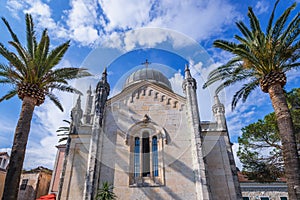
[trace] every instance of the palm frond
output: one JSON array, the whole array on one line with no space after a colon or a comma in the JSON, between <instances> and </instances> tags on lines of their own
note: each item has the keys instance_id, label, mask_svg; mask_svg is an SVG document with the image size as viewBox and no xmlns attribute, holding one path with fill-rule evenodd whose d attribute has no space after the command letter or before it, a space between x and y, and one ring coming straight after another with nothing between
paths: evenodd
<instances>
[{"instance_id":1,"label":"palm frond","mask_svg":"<svg viewBox=\"0 0 300 200\"><path fill-rule=\"evenodd\" d=\"M52 90L55 89L65 92L73 93L77 94L82 95L82 92L81 92L77 89L69 85L57 84L53 83L47 86L47 87Z\"/></svg>"},{"instance_id":2,"label":"palm frond","mask_svg":"<svg viewBox=\"0 0 300 200\"><path fill-rule=\"evenodd\" d=\"M48 93L50 92L46 93L46 96L49 97L50 100L63 112L64 110L62 106L62 105L57 97L52 93Z\"/></svg>"},{"instance_id":3,"label":"palm frond","mask_svg":"<svg viewBox=\"0 0 300 200\"><path fill-rule=\"evenodd\" d=\"M280 46L289 47L297 39L300 33L300 11L293 19L289 24L287 28L285 30L280 37L281 44L283 44Z\"/></svg>"},{"instance_id":4,"label":"palm frond","mask_svg":"<svg viewBox=\"0 0 300 200\"><path fill-rule=\"evenodd\" d=\"M70 80L76 78L80 78L90 76L92 75L88 72L87 73L87 69L83 68L74 68L70 67L72 68L62 68L56 69L52 72L51 76L55 78L53 79L59 79Z\"/></svg>"},{"instance_id":5,"label":"palm frond","mask_svg":"<svg viewBox=\"0 0 300 200\"><path fill-rule=\"evenodd\" d=\"M267 37L271 37L272 28L274 16L276 8L280 0L277 0L273 8L269 21L267 26L266 33Z\"/></svg>"},{"instance_id":6,"label":"palm frond","mask_svg":"<svg viewBox=\"0 0 300 200\"><path fill-rule=\"evenodd\" d=\"M253 34L261 33L262 32L258 18L257 18L252 9L252 7L249 7L248 10L248 15L250 22L250 24L252 31Z\"/></svg>"},{"instance_id":7,"label":"palm frond","mask_svg":"<svg viewBox=\"0 0 300 200\"><path fill-rule=\"evenodd\" d=\"M55 131L58 132L64 132L69 131L69 128L71 127L59 127L59 129ZM65 134L63 134L58 134L58 136L61 136Z\"/></svg>"},{"instance_id":8,"label":"palm frond","mask_svg":"<svg viewBox=\"0 0 300 200\"><path fill-rule=\"evenodd\" d=\"M296 7L296 3L293 4L287 9L285 11L279 18L276 22L273 28L272 35L271 33L273 41L275 43L276 43L278 39L278 38L281 34L285 24L291 11Z\"/></svg>"},{"instance_id":9,"label":"palm frond","mask_svg":"<svg viewBox=\"0 0 300 200\"><path fill-rule=\"evenodd\" d=\"M26 17L26 29L27 33L26 31L27 41L27 48L30 55L33 60L35 53L36 40L35 35L34 26L32 18L30 14L26 14L25 19Z\"/></svg>"},{"instance_id":10,"label":"palm frond","mask_svg":"<svg viewBox=\"0 0 300 200\"><path fill-rule=\"evenodd\" d=\"M0 78L0 83L5 84L3 83L8 83L13 84L14 83L11 79L5 78L1 79ZM1 73L0 71L0 75L1 77Z\"/></svg>"},{"instance_id":11,"label":"palm frond","mask_svg":"<svg viewBox=\"0 0 300 200\"><path fill-rule=\"evenodd\" d=\"M12 65L16 67L17 71L18 69L23 75L24 73L25 64L12 52L11 52L7 49L6 49L4 45L0 43L0 55L1 55L9 61Z\"/></svg>"},{"instance_id":12,"label":"palm frond","mask_svg":"<svg viewBox=\"0 0 300 200\"><path fill-rule=\"evenodd\" d=\"M53 68L56 64L57 65L62 58L69 47L70 41L68 41L66 42L52 50L49 54L47 58L45 63L44 70L46 72Z\"/></svg>"},{"instance_id":13,"label":"palm frond","mask_svg":"<svg viewBox=\"0 0 300 200\"><path fill-rule=\"evenodd\" d=\"M15 42L20 44L19 40L17 36L13 31L10 26L7 20L3 17L2 18L2 19L7 28L10 33L13 40Z\"/></svg>"},{"instance_id":14,"label":"palm frond","mask_svg":"<svg viewBox=\"0 0 300 200\"><path fill-rule=\"evenodd\" d=\"M70 124L72 123L68 120L63 120L63 122Z\"/></svg>"},{"instance_id":15,"label":"palm frond","mask_svg":"<svg viewBox=\"0 0 300 200\"><path fill-rule=\"evenodd\" d=\"M18 53L19 57L14 54L16 53L10 52L9 52L8 56L14 56L15 60L19 60L19 62L21 62L23 66L29 65L28 64L28 63L31 59L29 55L25 49L19 44L15 42L11 42L13 41L9 42L9 44L10 44L15 48ZM9 59L8 57L5 58ZM22 60L19 59L21 58ZM12 60L11 62L13 62Z\"/></svg>"},{"instance_id":16,"label":"palm frond","mask_svg":"<svg viewBox=\"0 0 300 200\"><path fill-rule=\"evenodd\" d=\"M39 77L43 75L44 70L42 69L45 67L43 67L46 60L47 56L49 52L49 45L50 41L49 37L47 33L47 29L45 29L42 34L41 39L37 47L37 49L34 56L34 61L37 66L40 69L36 70L38 71L38 75Z\"/></svg>"},{"instance_id":17,"label":"palm frond","mask_svg":"<svg viewBox=\"0 0 300 200\"><path fill-rule=\"evenodd\" d=\"M235 52L233 51L237 48L237 44L235 44L235 43L222 40L217 40L215 41L214 41L213 45L216 47L220 48L229 52Z\"/></svg>"},{"instance_id":18,"label":"palm frond","mask_svg":"<svg viewBox=\"0 0 300 200\"><path fill-rule=\"evenodd\" d=\"M15 89L11 89L13 90L10 90L7 94L0 98L0 102L2 102L4 100L8 100L13 97L17 94L17 90Z\"/></svg>"},{"instance_id":19,"label":"palm frond","mask_svg":"<svg viewBox=\"0 0 300 200\"><path fill-rule=\"evenodd\" d=\"M246 26L242 21L237 22L236 24L238 28L245 37L250 40L253 40L253 36L252 33Z\"/></svg>"},{"instance_id":20,"label":"palm frond","mask_svg":"<svg viewBox=\"0 0 300 200\"><path fill-rule=\"evenodd\" d=\"M259 84L259 79L255 79L250 82L251 83L244 84L242 88L238 91L237 91L233 97L232 104L231 103L232 109L233 110L234 110L239 100L242 99L243 102L245 102L249 95Z\"/></svg>"},{"instance_id":21,"label":"palm frond","mask_svg":"<svg viewBox=\"0 0 300 200\"><path fill-rule=\"evenodd\" d=\"M60 138L58 141L59 143L64 141L68 140L68 137L62 137L64 138Z\"/></svg>"}]
</instances>

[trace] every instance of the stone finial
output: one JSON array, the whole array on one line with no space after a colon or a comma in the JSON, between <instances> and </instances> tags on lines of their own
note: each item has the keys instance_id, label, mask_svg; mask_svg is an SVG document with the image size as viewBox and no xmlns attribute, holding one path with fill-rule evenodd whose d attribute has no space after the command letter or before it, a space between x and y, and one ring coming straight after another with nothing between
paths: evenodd
<instances>
[{"instance_id":1,"label":"stone finial","mask_svg":"<svg viewBox=\"0 0 300 200\"><path fill-rule=\"evenodd\" d=\"M190 70L188 64L186 64L185 67L185 77L182 85L183 91L185 94L186 92L187 87L191 87L195 92L197 88L197 83L195 79L192 76L190 72Z\"/></svg>"},{"instance_id":2,"label":"stone finial","mask_svg":"<svg viewBox=\"0 0 300 200\"><path fill-rule=\"evenodd\" d=\"M77 127L81 124L81 120L83 113L82 109L81 108L81 99L79 94L79 97L78 97L75 105L71 111L71 121L72 119L71 126L71 133L77 133L76 127Z\"/></svg>"},{"instance_id":3,"label":"stone finial","mask_svg":"<svg viewBox=\"0 0 300 200\"><path fill-rule=\"evenodd\" d=\"M189 66L187 63L185 66L185 79L190 78L192 78L190 71Z\"/></svg>"},{"instance_id":4,"label":"stone finial","mask_svg":"<svg viewBox=\"0 0 300 200\"><path fill-rule=\"evenodd\" d=\"M89 89L87 90L87 94L90 95L92 94L91 84L90 86L89 84Z\"/></svg>"},{"instance_id":5,"label":"stone finial","mask_svg":"<svg viewBox=\"0 0 300 200\"><path fill-rule=\"evenodd\" d=\"M83 123L87 124L91 124L91 118L92 120L91 113L93 101L92 92L91 86L90 84L89 88L86 93L87 93L86 98L85 110L84 112Z\"/></svg>"},{"instance_id":6,"label":"stone finial","mask_svg":"<svg viewBox=\"0 0 300 200\"><path fill-rule=\"evenodd\" d=\"M146 114L145 114L142 120L144 123L148 123L150 121L150 117Z\"/></svg>"},{"instance_id":7,"label":"stone finial","mask_svg":"<svg viewBox=\"0 0 300 200\"><path fill-rule=\"evenodd\" d=\"M225 108L223 104L221 103L219 98L217 94L215 94L214 99L214 105L212 106L212 110L216 121L218 125L218 129L225 130L226 130L226 125L225 112Z\"/></svg>"}]
</instances>

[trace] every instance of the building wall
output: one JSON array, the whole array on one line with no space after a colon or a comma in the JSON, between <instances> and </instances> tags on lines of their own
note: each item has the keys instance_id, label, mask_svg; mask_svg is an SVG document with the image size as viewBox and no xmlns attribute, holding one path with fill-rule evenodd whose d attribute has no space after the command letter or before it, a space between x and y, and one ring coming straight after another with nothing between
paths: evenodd
<instances>
[{"instance_id":1,"label":"building wall","mask_svg":"<svg viewBox=\"0 0 300 200\"><path fill-rule=\"evenodd\" d=\"M226 132L206 132L204 141L205 151L205 158L207 163L207 167L209 180L210 189L212 194L213 199L217 200L222 199L238 199L237 192L235 186L233 174L230 163L226 146L225 140L227 136Z\"/></svg>"},{"instance_id":2,"label":"building wall","mask_svg":"<svg viewBox=\"0 0 300 200\"><path fill-rule=\"evenodd\" d=\"M87 167L87 162L89 149L89 145L90 135L88 134L87 135L83 134L77 135L71 135L71 141L69 154L67 158L67 165L65 171L65 175L63 184L63 188L61 192L61 200L68 199L82 199L83 192L85 180L86 171ZM85 127L89 130L85 133L90 133L91 127L89 128ZM82 131L83 127L82 126L81 133L86 131Z\"/></svg>"},{"instance_id":3,"label":"building wall","mask_svg":"<svg viewBox=\"0 0 300 200\"><path fill-rule=\"evenodd\" d=\"M193 126L192 121L187 118L186 99L169 91L152 84L138 84L127 88L119 94L115 96L107 102L103 124L103 129L98 130L99 138L97 159L95 171L95 180L99 181L94 192L101 187L102 183L106 181L114 186L114 191L119 198L123 200L130 199L187 199L192 200L197 199L201 199L201 194L197 194L195 175L197 169L191 145L195 136L191 136ZM149 122L145 122L145 128L151 123L159 133L165 132L163 139L159 140L160 152L160 174L163 174L162 179L158 183L142 178L149 186L139 187L131 183L133 175L132 164L132 147L130 141L132 130L136 125L143 122L145 114L150 117ZM212 199L241 199L237 194L236 185L238 182L234 180L233 173L235 169L228 154L232 153L228 138L227 132L213 131L206 129L205 134L212 134L207 137L205 144L213 149L205 148L205 159L208 163L207 168ZM84 124L77 127L78 134L71 136L70 152L67 159L67 164L61 197L61 200L70 199L82 199L87 170L91 135L93 124ZM219 134L216 138L214 134ZM203 147L198 145L197 148Z\"/></svg>"},{"instance_id":4,"label":"building wall","mask_svg":"<svg viewBox=\"0 0 300 200\"><path fill-rule=\"evenodd\" d=\"M259 197L269 197L270 200L281 200L280 197L288 197L287 187L286 183L282 182L266 183L261 183L253 182L243 183L242 181L241 185L242 193L243 197L249 197L250 200L256 200L261 198Z\"/></svg>"},{"instance_id":5,"label":"building wall","mask_svg":"<svg viewBox=\"0 0 300 200\"><path fill-rule=\"evenodd\" d=\"M28 173L30 174L22 174L21 176L20 183L20 187L21 185L23 180L28 179L28 182L26 186L26 189L22 190L20 188L18 196L18 200L34 200L36 196L38 179L39 177L39 173L32 173L34 174Z\"/></svg>"},{"instance_id":6,"label":"building wall","mask_svg":"<svg viewBox=\"0 0 300 200\"><path fill-rule=\"evenodd\" d=\"M5 181L6 173L5 171L0 170L0 199L1 199L3 194L4 186Z\"/></svg>"},{"instance_id":7,"label":"building wall","mask_svg":"<svg viewBox=\"0 0 300 200\"><path fill-rule=\"evenodd\" d=\"M195 186L195 182L193 164L191 149L191 134L184 105L184 98L152 87L144 87L142 90L138 89L116 100L112 99L106 112L104 137L102 137L100 147L103 146L101 150L101 156L100 183L107 181L113 184L116 195L125 200L128 199L187 199L192 200L197 198ZM138 122L142 120L146 113L150 117L150 121L165 129L166 133L166 144L162 139L163 146L161 154L164 159L163 162L164 171L163 184L157 187L134 187L129 185L131 172L130 167L130 146L126 142L127 134L128 130Z\"/></svg>"},{"instance_id":8,"label":"building wall","mask_svg":"<svg viewBox=\"0 0 300 200\"><path fill-rule=\"evenodd\" d=\"M36 194L36 197L34 198L38 198L44 195L48 194L50 184L51 180L52 174L47 173L43 172L41 172L39 178L37 186L38 186Z\"/></svg>"},{"instance_id":9,"label":"building wall","mask_svg":"<svg viewBox=\"0 0 300 200\"><path fill-rule=\"evenodd\" d=\"M37 198L46 194L48 194L52 174L48 172L49 173L43 172L26 172L21 174L20 187L18 196L18 200L34 200ZM21 189L22 181L26 179L28 179L28 181L25 189Z\"/></svg>"},{"instance_id":10,"label":"building wall","mask_svg":"<svg viewBox=\"0 0 300 200\"><path fill-rule=\"evenodd\" d=\"M54 166L53 174L49 190L49 193L56 193L58 192L60 179L63 166L64 159L65 153L65 145L61 146L57 146L57 154Z\"/></svg>"}]
</instances>

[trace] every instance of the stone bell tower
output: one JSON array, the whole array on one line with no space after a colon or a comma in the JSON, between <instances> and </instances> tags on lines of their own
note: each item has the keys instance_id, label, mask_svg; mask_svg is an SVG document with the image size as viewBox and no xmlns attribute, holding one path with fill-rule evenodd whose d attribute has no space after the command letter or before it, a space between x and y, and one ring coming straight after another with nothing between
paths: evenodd
<instances>
[{"instance_id":1,"label":"stone bell tower","mask_svg":"<svg viewBox=\"0 0 300 200\"><path fill-rule=\"evenodd\" d=\"M193 156L193 162L194 164L193 169L195 173L196 189L198 199L211 199L210 194L208 183L208 179L207 174L202 145L203 143L203 137L201 133L200 121L200 117L199 113L196 89L197 91L197 84L195 79L191 75L188 65L186 65L185 70L185 78L183 84L183 90L186 96L186 105L188 121L189 122L192 134L191 143L192 152Z\"/></svg>"},{"instance_id":2,"label":"stone bell tower","mask_svg":"<svg viewBox=\"0 0 300 200\"><path fill-rule=\"evenodd\" d=\"M99 174L97 172L99 168L99 162L98 158L99 152L99 138L102 133L103 135L103 130L102 126L105 108L106 102L109 95L110 90L110 86L107 80L107 69L105 68L101 79L98 83L96 88L95 99L95 113L93 121L92 132L90 142L88 162L86 176L85 180L84 195L83 195L85 200L89 200L94 198L97 188L98 184L97 182Z\"/></svg>"}]
</instances>

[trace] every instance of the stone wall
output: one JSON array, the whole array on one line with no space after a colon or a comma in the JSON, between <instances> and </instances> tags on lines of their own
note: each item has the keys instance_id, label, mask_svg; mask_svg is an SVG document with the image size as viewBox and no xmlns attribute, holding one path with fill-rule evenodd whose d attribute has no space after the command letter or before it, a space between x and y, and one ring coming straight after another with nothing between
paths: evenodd
<instances>
[{"instance_id":1,"label":"stone wall","mask_svg":"<svg viewBox=\"0 0 300 200\"><path fill-rule=\"evenodd\" d=\"M287 188L287 187L286 183L282 182L268 183L262 183L250 182L246 183L244 182L240 183L243 197L249 197L249 200L256 200L261 198L259 197L269 197L270 200L281 200L280 196L281 197L288 197Z\"/></svg>"},{"instance_id":2,"label":"stone wall","mask_svg":"<svg viewBox=\"0 0 300 200\"><path fill-rule=\"evenodd\" d=\"M191 135L190 128L187 121L185 109L183 105L184 98L169 92L164 93L157 88L149 87L144 87L117 99L117 100L112 99L107 109L105 121L105 134L101 141L102 150L101 154L102 165L101 163L100 183L107 181L114 184L114 191L119 198L123 200L130 199L188 199L190 200L197 199L196 195L193 164L190 146L191 146ZM161 169L160 174L163 174L162 180L155 184L149 180L149 186L143 187L137 187L134 185L130 185L130 177L132 173L130 166L130 142L126 140L132 133L128 133L131 127L142 121L146 113L149 117L149 124L153 123L157 125L157 131L163 128L167 134L158 141L162 148L159 152L163 160L160 164Z\"/></svg>"},{"instance_id":3,"label":"stone wall","mask_svg":"<svg viewBox=\"0 0 300 200\"><path fill-rule=\"evenodd\" d=\"M6 171L0 170L0 200L2 198L4 187L5 179L6 175Z\"/></svg>"}]
</instances>

